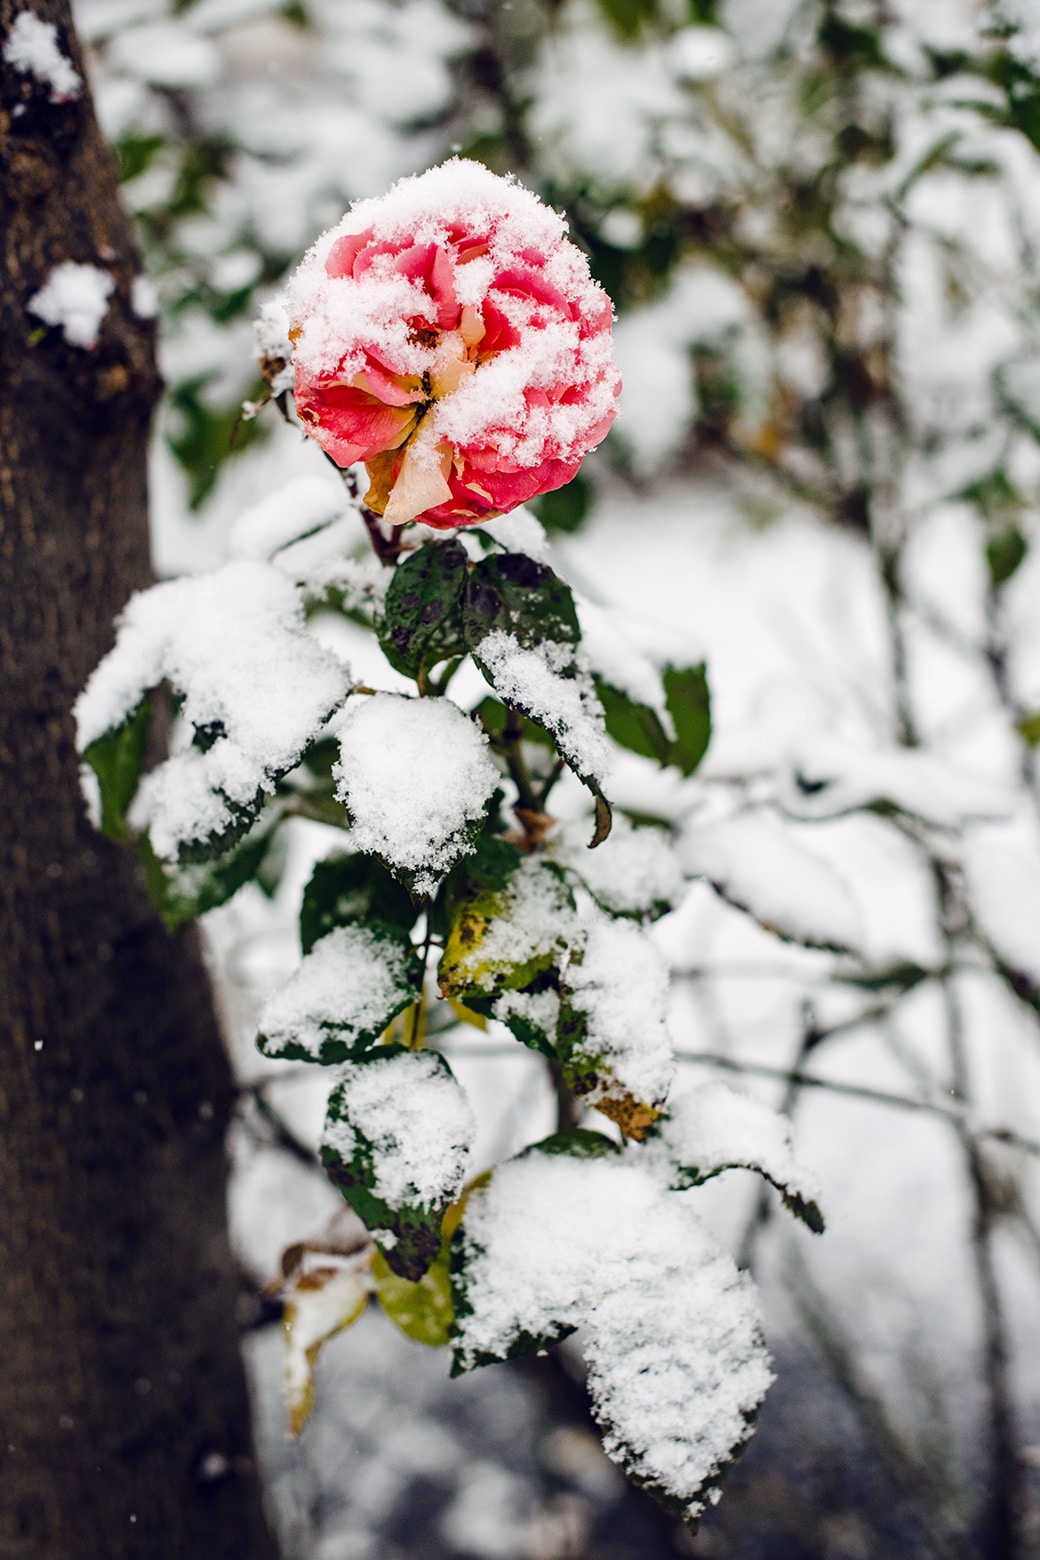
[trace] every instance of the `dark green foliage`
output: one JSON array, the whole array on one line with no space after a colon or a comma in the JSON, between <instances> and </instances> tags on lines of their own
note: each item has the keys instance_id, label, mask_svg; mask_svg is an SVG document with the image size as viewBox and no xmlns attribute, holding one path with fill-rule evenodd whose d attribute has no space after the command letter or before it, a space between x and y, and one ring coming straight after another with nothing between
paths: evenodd
<instances>
[{"instance_id":1,"label":"dark green foliage","mask_svg":"<svg viewBox=\"0 0 1040 1560\"><path fill-rule=\"evenodd\" d=\"M409 894L376 859L360 854L330 856L317 864L304 891L300 914L300 934L302 951L306 955L320 938L335 927L355 922L364 923L375 920L410 931L419 913Z\"/></svg>"},{"instance_id":2,"label":"dark green foliage","mask_svg":"<svg viewBox=\"0 0 1040 1560\"><path fill-rule=\"evenodd\" d=\"M107 733L85 749L83 756L97 777L101 799L101 831L111 839L122 842L130 838L125 815L136 792L140 777L151 721L152 710L150 700L146 697L133 713L116 729Z\"/></svg>"},{"instance_id":3,"label":"dark green foliage","mask_svg":"<svg viewBox=\"0 0 1040 1560\"><path fill-rule=\"evenodd\" d=\"M392 1271L413 1283L419 1281L437 1257L441 1247L443 1216L452 1199L451 1191L432 1204L396 1206L376 1192L381 1144L371 1142L351 1116L349 1108L350 1077L330 1094L326 1121L345 1124L353 1137L353 1148L348 1158L325 1142L320 1153L326 1172L370 1231L391 1230L397 1242L380 1245L385 1259ZM400 1058L422 1059L425 1067L431 1057L447 1077L453 1077L447 1061L437 1052L414 1053L399 1045L389 1045L357 1059L356 1065L377 1064Z\"/></svg>"},{"instance_id":4,"label":"dark green foliage","mask_svg":"<svg viewBox=\"0 0 1040 1560\"><path fill-rule=\"evenodd\" d=\"M404 675L417 679L422 688L431 669L440 662L463 656L467 648L464 636L463 610L468 566L467 553L457 541L440 544L425 544L396 567L388 590L379 631L380 644L390 663Z\"/></svg>"},{"instance_id":5,"label":"dark green foliage","mask_svg":"<svg viewBox=\"0 0 1040 1560\"><path fill-rule=\"evenodd\" d=\"M536 499L531 506L548 533L573 533L581 527L592 506L593 492L590 480L580 472L568 483Z\"/></svg>"},{"instance_id":6,"label":"dark green foliage","mask_svg":"<svg viewBox=\"0 0 1040 1560\"><path fill-rule=\"evenodd\" d=\"M604 710L607 731L611 738L621 746L639 755L654 759L663 765L669 762L672 748L672 743L654 710L631 699L627 694L596 678L596 689Z\"/></svg>"},{"instance_id":7,"label":"dark green foliage","mask_svg":"<svg viewBox=\"0 0 1040 1560\"><path fill-rule=\"evenodd\" d=\"M599 1132L580 1128L554 1134L524 1149L517 1157L521 1158L530 1157L536 1153L552 1155L567 1155L581 1159L599 1158L620 1154L621 1150L619 1143Z\"/></svg>"},{"instance_id":8,"label":"dark green foliage","mask_svg":"<svg viewBox=\"0 0 1040 1560\"><path fill-rule=\"evenodd\" d=\"M120 181L127 181L136 177L150 166L156 154L165 145L165 138L162 134L128 135L115 145L119 168Z\"/></svg>"},{"instance_id":9,"label":"dark green foliage","mask_svg":"<svg viewBox=\"0 0 1040 1560\"><path fill-rule=\"evenodd\" d=\"M476 651L483 639L498 629L510 634L526 649L547 641L576 645L581 636L571 590L549 567L519 553L504 553L487 556L474 566L469 578L465 607L465 633L469 649Z\"/></svg>"},{"instance_id":10,"label":"dark green foliage","mask_svg":"<svg viewBox=\"0 0 1040 1560\"><path fill-rule=\"evenodd\" d=\"M664 764L675 764L685 776L692 774L701 761L710 741L711 729L710 697L704 663L694 667L679 669L668 666L662 676L667 708L676 732L675 740L670 739L654 709L633 700L624 692L598 679L596 685L604 710L608 734L620 745L631 751Z\"/></svg>"},{"instance_id":11,"label":"dark green foliage","mask_svg":"<svg viewBox=\"0 0 1040 1560\"><path fill-rule=\"evenodd\" d=\"M711 735L711 706L705 666L701 664L691 668L666 668L663 677L667 708L675 726L676 736L669 758L687 777L697 769L708 747Z\"/></svg>"},{"instance_id":12,"label":"dark green foliage","mask_svg":"<svg viewBox=\"0 0 1040 1560\"><path fill-rule=\"evenodd\" d=\"M1014 575L1026 556L1028 545L1021 531L1014 525L988 536L985 550L990 579L994 588L1000 588Z\"/></svg>"},{"instance_id":13,"label":"dark green foliage","mask_svg":"<svg viewBox=\"0 0 1040 1560\"><path fill-rule=\"evenodd\" d=\"M137 847L143 864L150 898L169 931L174 931L187 922L225 903L248 881L258 881L265 892L271 892L271 885L264 882L266 868L276 855L276 825L267 825L262 821L236 845L214 860L185 867L163 862L155 855L147 835L138 838Z\"/></svg>"}]
</instances>

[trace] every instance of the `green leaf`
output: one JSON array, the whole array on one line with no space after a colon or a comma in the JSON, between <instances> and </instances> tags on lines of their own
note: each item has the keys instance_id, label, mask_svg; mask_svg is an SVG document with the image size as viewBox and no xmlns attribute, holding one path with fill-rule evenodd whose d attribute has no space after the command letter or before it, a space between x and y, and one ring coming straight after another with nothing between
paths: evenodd
<instances>
[{"instance_id":1,"label":"green leaf","mask_svg":"<svg viewBox=\"0 0 1040 1560\"><path fill-rule=\"evenodd\" d=\"M145 698L133 713L118 727L99 738L85 749L83 757L97 775L101 799L101 831L111 839L125 843L130 837L125 814L137 790L151 721L152 709L149 699Z\"/></svg>"},{"instance_id":2,"label":"green leaf","mask_svg":"<svg viewBox=\"0 0 1040 1560\"><path fill-rule=\"evenodd\" d=\"M662 677L666 705L676 733L674 742L667 734L656 711L634 700L623 691L600 679L596 679L596 689L604 710L608 735L622 747L663 764L675 764L685 776L692 774L701 761L710 741L711 729L710 697L705 667L702 663L688 668L665 667Z\"/></svg>"},{"instance_id":3,"label":"green leaf","mask_svg":"<svg viewBox=\"0 0 1040 1560\"><path fill-rule=\"evenodd\" d=\"M422 686L428 673L437 663L464 655L466 648L463 624L463 607L468 569L467 553L457 541L442 543L426 543L396 567L386 596L379 632L380 643L390 663L403 674L416 679Z\"/></svg>"},{"instance_id":4,"label":"green leaf","mask_svg":"<svg viewBox=\"0 0 1040 1560\"><path fill-rule=\"evenodd\" d=\"M589 479L579 472L570 482L559 488L542 495L532 503L532 509L548 533L573 533L580 528L591 508L593 492Z\"/></svg>"},{"instance_id":5,"label":"green leaf","mask_svg":"<svg viewBox=\"0 0 1040 1560\"><path fill-rule=\"evenodd\" d=\"M456 1315L453 1342L453 1373L544 1347L580 1326L594 1416L604 1429L604 1449L630 1476L694 1523L716 1494L722 1474L752 1433L755 1415L771 1379L756 1300L751 1286L681 1194L670 1192L628 1155L596 1154L584 1159L536 1150L498 1166L486 1187L471 1196L451 1252Z\"/></svg>"},{"instance_id":6,"label":"green leaf","mask_svg":"<svg viewBox=\"0 0 1040 1560\"><path fill-rule=\"evenodd\" d=\"M1033 711L1020 716L1015 724L1017 730L1022 739L1029 747L1034 748L1040 746L1040 711Z\"/></svg>"},{"instance_id":7,"label":"green leaf","mask_svg":"<svg viewBox=\"0 0 1040 1560\"><path fill-rule=\"evenodd\" d=\"M413 1282L393 1272L383 1254L379 1251L373 1260L371 1269L377 1300L391 1321L412 1340L431 1347L443 1347L449 1345L454 1318L450 1272L448 1262L439 1257L418 1280Z\"/></svg>"},{"instance_id":8,"label":"green leaf","mask_svg":"<svg viewBox=\"0 0 1040 1560\"><path fill-rule=\"evenodd\" d=\"M985 552L991 583L995 589L999 589L1014 575L1026 556L1028 545L1021 531L1016 526L1009 526L991 535L986 540Z\"/></svg>"},{"instance_id":9,"label":"green leaf","mask_svg":"<svg viewBox=\"0 0 1040 1560\"><path fill-rule=\"evenodd\" d=\"M520 553L492 554L478 562L469 575L465 605L465 632L468 649L475 650L489 633L500 630L512 635L525 649L547 642L577 644L581 636L571 590L550 568Z\"/></svg>"},{"instance_id":10,"label":"green leaf","mask_svg":"<svg viewBox=\"0 0 1040 1560\"><path fill-rule=\"evenodd\" d=\"M626 693L597 678L596 689L604 710L608 735L621 746L634 753L656 760L663 765L670 761L673 744L664 729L656 712L648 706L632 700Z\"/></svg>"},{"instance_id":11,"label":"green leaf","mask_svg":"<svg viewBox=\"0 0 1040 1560\"><path fill-rule=\"evenodd\" d=\"M224 855L212 861L185 865L161 861L155 854L147 834L138 839L137 846L144 868L149 895L168 930L175 931L184 924L225 903L248 881L262 879L268 859L276 854L274 841L282 839L275 832L282 816L279 811L273 818L261 820L248 835ZM273 891L261 882L265 893Z\"/></svg>"},{"instance_id":12,"label":"green leaf","mask_svg":"<svg viewBox=\"0 0 1040 1560\"><path fill-rule=\"evenodd\" d=\"M461 1189L474 1122L445 1057L433 1050L413 1051L391 1044L348 1063L330 1097L320 1155L327 1174L369 1229L394 1273L415 1283L421 1278L441 1250L443 1216ZM423 1156L436 1167L431 1183L431 1165L416 1163ZM434 1141L429 1141L431 1121L435 1126Z\"/></svg>"},{"instance_id":13,"label":"green leaf","mask_svg":"<svg viewBox=\"0 0 1040 1560\"><path fill-rule=\"evenodd\" d=\"M307 954L319 939L335 927L355 922L380 921L410 932L419 914L409 894L374 857L358 854L331 856L317 864L304 891L300 914L300 932L302 951Z\"/></svg>"},{"instance_id":14,"label":"green leaf","mask_svg":"<svg viewBox=\"0 0 1040 1560\"><path fill-rule=\"evenodd\" d=\"M378 1043L392 1019L417 999L422 985L425 962L401 927L370 921L339 926L317 941L288 982L268 1000L260 1014L257 1047L267 1056L332 1065L362 1056Z\"/></svg>"},{"instance_id":15,"label":"green leaf","mask_svg":"<svg viewBox=\"0 0 1040 1560\"><path fill-rule=\"evenodd\" d=\"M622 1149L616 1141L597 1131L577 1128L554 1134L524 1149L516 1157L521 1159L535 1154L556 1155L569 1155L580 1159L597 1158L620 1154Z\"/></svg>"},{"instance_id":16,"label":"green leaf","mask_svg":"<svg viewBox=\"0 0 1040 1560\"><path fill-rule=\"evenodd\" d=\"M703 663L689 668L666 667L663 677L667 708L676 732L676 739L671 749L669 760L687 777L696 770L708 748L712 731L710 699L705 667Z\"/></svg>"},{"instance_id":17,"label":"green leaf","mask_svg":"<svg viewBox=\"0 0 1040 1560\"><path fill-rule=\"evenodd\" d=\"M129 135L116 142L116 150L119 168L119 177L121 181L127 181L136 177L149 167L155 155L165 145L165 137L159 133L146 135Z\"/></svg>"}]
</instances>

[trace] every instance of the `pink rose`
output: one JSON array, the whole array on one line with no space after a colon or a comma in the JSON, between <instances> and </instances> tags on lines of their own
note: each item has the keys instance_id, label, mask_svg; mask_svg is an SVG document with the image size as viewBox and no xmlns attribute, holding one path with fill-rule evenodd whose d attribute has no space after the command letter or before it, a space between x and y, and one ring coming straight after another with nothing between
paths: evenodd
<instances>
[{"instance_id":1,"label":"pink rose","mask_svg":"<svg viewBox=\"0 0 1040 1560\"><path fill-rule=\"evenodd\" d=\"M565 238L565 221L530 192L475 163L455 159L420 176L402 180L384 197L359 203L311 248L287 287L297 411L307 431L341 468L363 461L370 477L366 503L396 526L415 519L444 530L477 524L570 481L585 454L602 440L614 419L621 378L611 358L611 301L590 276L586 257Z\"/></svg>"}]
</instances>

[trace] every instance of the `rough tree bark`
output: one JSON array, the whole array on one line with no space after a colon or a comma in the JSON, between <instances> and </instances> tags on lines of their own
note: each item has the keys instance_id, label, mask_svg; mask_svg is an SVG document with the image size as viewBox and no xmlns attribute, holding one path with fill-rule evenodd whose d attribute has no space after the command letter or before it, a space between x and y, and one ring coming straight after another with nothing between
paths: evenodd
<instances>
[{"instance_id":1,"label":"rough tree bark","mask_svg":"<svg viewBox=\"0 0 1040 1560\"><path fill-rule=\"evenodd\" d=\"M148 576L145 473L146 440L158 386L151 329L130 307L137 259L87 92L67 102L31 75L4 65L0 104L0 794L0 1551L7 1560L168 1560L273 1560L250 1451L248 1406L235 1318L236 1282L225 1234L225 1132L233 1091L194 937L169 938L148 907L132 855L98 838L82 814L69 710L75 695L112 638L112 616ZM55 265L67 259L104 268L116 282L96 348L71 346L58 328L43 329L25 308ZM82 75L67 0L31 0ZM0 0L1 52L24 1Z\"/></svg>"}]
</instances>

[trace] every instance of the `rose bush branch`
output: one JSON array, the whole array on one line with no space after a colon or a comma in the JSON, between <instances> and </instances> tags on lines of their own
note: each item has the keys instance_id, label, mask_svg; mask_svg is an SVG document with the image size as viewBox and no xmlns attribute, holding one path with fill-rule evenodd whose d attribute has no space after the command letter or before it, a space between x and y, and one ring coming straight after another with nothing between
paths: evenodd
<instances>
[{"instance_id":1,"label":"rose bush branch","mask_svg":"<svg viewBox=\"0 0 1040 1560\"><path fill-rule=\"evenodd\" d=\"M346 1255L319 1251L284 1274L288 1393L294 1428L307 1417L313 1362L323 1340L362 1315L370 1296L415 1340L451 1346L456 1371L537 1351L582 1327L592 1401L610 1456L692 1522L745 1442L771 1378L754 1290L680 1194L730 1168L759 1171L811 1230L823 1229L814 1180L794 1159L784 1119L719 1084L671 1093L675 1064L667 1022L669 971L648 930L684 894L686 878L669 831L638 824L607 801L612 761L620 747L692 775L709 743L710 709L704 667L618 653L545 559L544 533L520 505L567 482L612 423L620 382L611 354L611 305L556 215L522 187L456 160L356 207L315 244L260 324L260 356L274 398L292 397L303 429L345 475L345 493L308 478L266 499L234 526L231 560L209 576L168 582L134 598L76 710L89 790L99 826L141 849L154 896L172 926L222 903L247 882L277 885L280 833L299 818L338 824L344 845L317 862L301 897L299 968L259 1013L259 1047L266 1057L333 1068L320 1160L372 1238ZM475 1113L446 1053L459 1022L489 1025L540 1056L557 1095L560 1131L496 1166L474 1165ZM362 685L312 628L317 613L341 612L369 627L404 692ZM170 759L142 773L151 702L161 686L177 695L177 739ZM359 518L376 558L357 551Z\"/></svg>"}]
</instances>

